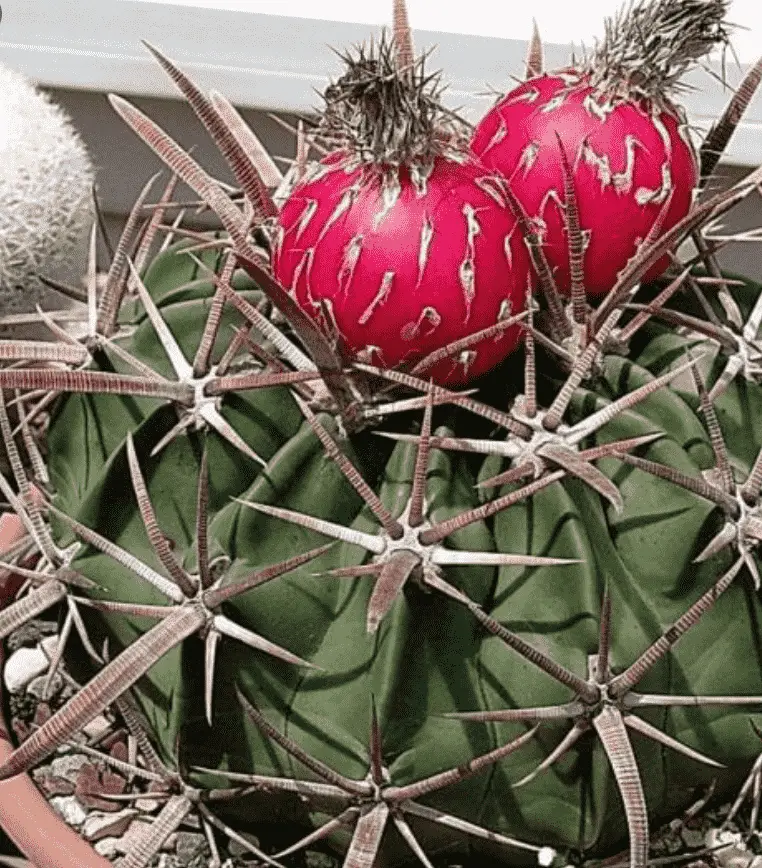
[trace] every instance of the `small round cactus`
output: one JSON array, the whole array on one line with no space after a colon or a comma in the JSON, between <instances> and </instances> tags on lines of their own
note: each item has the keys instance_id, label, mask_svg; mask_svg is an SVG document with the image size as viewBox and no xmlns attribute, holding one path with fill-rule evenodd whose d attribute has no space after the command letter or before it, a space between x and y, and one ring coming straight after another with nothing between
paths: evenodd
<instances>
[{"instance_id":1,"label":"small round cactus","mask_svg":"<svg viewBox=\"0 0 762 868\"><path fill-rule=\"evenodd\" d=\"M33 309L44 293L44 286L38 275L69 281L83 271L87 236L92 220L91 191L93 180L93 167L85 147L62 110L22 75L0 64L0 311L11 312Z\"/></svg>"}]
</instances>

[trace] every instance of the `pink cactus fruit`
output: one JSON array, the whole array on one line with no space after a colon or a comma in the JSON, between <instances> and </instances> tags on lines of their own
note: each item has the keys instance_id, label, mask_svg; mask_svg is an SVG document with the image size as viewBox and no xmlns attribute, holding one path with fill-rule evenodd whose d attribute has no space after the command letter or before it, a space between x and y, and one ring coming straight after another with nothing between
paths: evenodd
<instances>
[{"instance_id":1,"label":"pink cactus fruit","mask_svg":"<svg viewBox=\"0 0 762 868\"><path fill-rule=\"evenodd\" d=\"M690 211L699 178L699 165L682 108L671 99L683 72L712 48L728 40L723 20L728 0L640 0L606 22L606 34L591 57L575 67L548 74L534 74L500 100L477 125L471 147L487 166L503 174L536 228L560 290L570 290L569 258L564 216L564 171L560 146L565 151L573 176L581 227L585 238L584 273L586 292L593 297L611 290L619 273L646 237L666 232ZM646 273L644 280L654 279L670 264L666 255Z\"/></svg>"},{"instance_id":2,"label":"pink cactus fruit","mask_svg":"<svg viewBox=\"0 0 762 868\"><path fill-rule=\"evenodd\" d=\"M416 59L403 3L395 3L394 35L344 55L345 73L325 90L326 107L317 132L329 148L322 162L310 165L284 205L273 234L272 265L276 278L336 342L349 358L380 366L410 368L433 352L444 351L440 358L419 374L443 384L463 384L492 368L517 346L522 332L514 323L471 341L467 339L522 311L532 270L517 220L507 200L504 181L475 158L469 147L470 129L440 103L439 75L424 71L424 56Z\"/></svg>"},{"instance_id":3,"label":"pink cactus fruit","mask_svg":"<svg viewBox=\"0 0 762 868\"><path fill-rule=\"evenodd\" d=\"M564 218L564 178L558 138L568 157L573 174L580 219L586 242L584 265L586 291L592 296L607 292L614 284L617 276L663 212L661 230L668 230L689 212L698 179L698 161L684 125L676 114L650 111L644 105L629 101L614 104L600 97L584 75L568 71L532 78L505 96L479 123L471 145L487 166L504 174L538 231L559 288L567 293L570 286L569 260ZM669 265L669 256L665 256L649 270L646 280L657 276Z\"/></svg>"},{"instance_id":4,"label":"pink cactus fruit","mask_svg":"<svg viewBox=\"0 0 762 868\"><path fill-rule=\"evenodd\" d=\"M280 215L273 260L274 273L302 307L328 330L335 328L348 355L386 368L415 363L428 354L522 310L530 266L517 221L504 199L500 182L473 159L457 160L435 157L426 177L415 164L381 171L367 165L346 169L341 160L321 163L314 177L295 188ZM435 364L424 374L440 383L461 384L491 369L515 348L520 338L519 326L511 326Z\"/></svg>"}]
</instances>

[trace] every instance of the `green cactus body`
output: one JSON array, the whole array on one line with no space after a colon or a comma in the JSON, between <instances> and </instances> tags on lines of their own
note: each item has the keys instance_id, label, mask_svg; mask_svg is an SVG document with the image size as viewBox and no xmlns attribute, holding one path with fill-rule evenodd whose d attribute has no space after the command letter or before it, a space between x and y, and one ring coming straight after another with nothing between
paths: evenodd
<instances>
[{"instance_id":1,"label":"green cactus body","mask_svg":"<svg viewBox=\"0 0 762 868\"><path fill-rule=\"evenodd\" d=\"M72 394L60 410L50 440L51 473L58 479L68 478L68 483L60 487L61 508L75 512L128 432L147 427L149 431L167 433L177 420L174 413L158 410L163 402L150 398L135 398L131 396ZM190 245L180 242L150 264L146 277L157 305L184 352L191 357L199 342L210 307L213 286L192 258L181 253ZM225 404L225 415L255 452L268 460L297 430L302 420L298 408L283 390L260 390L233 395ZM121 311L122 325L133 330L128 346L135 356L163 376L172 377L172 370L168 358L139 302L126 301ZM231 496L240 494L256 473L256 463L218 442L214 448L222 450L212 459L219 469L211 483L211 494L216 509ZM234 327L242 327L245 321L229 308L223 314L217 348L224 347L231 339ZM133 373L125 363L105 349L96 357L100 370ZM251 281L238 277L234 284L244 297L255 303L262 296ZM201 259L208 268L220 268L220 255L206 253ZM71 430L82 430L86 446L83 454L81 439L71 436Z\"/></svg>"},{"instance_id":2,"label":"green cactus body","mask_svg":"<svg viewBox=\"0 0 762 868\"><path fill-rule=\"evenodd\" d=\"M574 694L487 633L461 603L409 581L373 634L365 629L373 577L338 578L326 571L368 563L371 556L358 545L338 541L316 559L225 604L221 608L233 620L317 667L293 666L224 636L217 651L212 729L204 721L202 644L191 637L170 651L133 688L164 761L175 770L188 762L219 771L189 774L198 785L222 786L227 771L300 779L319 779L262 733L237 702L236 686L267 720L311 755L352 780L364 781L369 769L369 724L374 707L383 737L383 758L392 785L403 786L464 763L525 733L529 724L448 719L450 713L560 705ZM52 421L49 442L57 506L161 572L141 521L129 475L123 437L132 430L136 453L164 534L173 540L177 558L191 574L196 571L195 502L202 446L208 447L211 557L218 559L227 586L259 569L330 541L325 535L246 506L247 501L299 512L376 535L380 524L327 454L285 386L226 396L222 409L268 463L263 469L212 434L176 438L153 457L150 452L177 420L173 410L150 399L73 395L63 400ZM608 586L612 604L611 667L621 673L725 571L734 560L726 550L698 565L693 560L723 524L712 502L610 456L596 464L620 489L624 506L620 513L581 480L567 477L492 517L472 522L443 541L447 549L528 554L575 560L562 566L443 566L442 577L501 623L572 672L586 679L589 655L597 654L602 595ZM520 750L492 768L420 798L424 805L531 844L606 853L620 845L628 833L620 795L604 750L590 732L565 757L521 787L512 786L535 769L567 735L572 720L546 721ZM760 751L749 721L755 710L720 708L638 708L637 716L728 768L709 768L636 732L631 736L652 821L666 820L691 803L698 788L716 777L726 793ZM644 694L762 696L759 642L760 602L746 579L737 581L636 687ZM638 449L636 454L697 478L715 462L709 435L689 389L663 387L598 430L581 448L657 433L664 436ZM698 342L651 324L631 358L605 355L597 374L576 393L566 417L569 425L659 376ZM511 491L475 485L505 469L505 459L432 448L426 473L426 520L435 524ZM392 443L368 430L345 438L325 412L317 418L368 480L392 515L399 518L409 504L417 451L415 442ZM214 290L210 283L178 291L190 277L181 244L158 257L144 279L186 353L194 353ZM758 449L760 386L736 381L718 402L718 413L741 478L747 475ZM72 566L100 585L102 599L163 605L162 595L104 554L85 546ZM257 795L244 813L246 822L323 823L333 815L318 805L309 810L291 794L269 795L257 815ZM155 623L150 618L88 612L87 625L114 657ZM159 371L168 367L157 340L135 304L130 315L137 328L123 346ZM445 408L434 436L470 436L466 411ZM506 378L517 373L506 364L484 387L493 407L507 404ZM419 820L420 839L451 848L453 835ZM550 389L553 365L540 368L540 387ZM747 285L737 296L743 306L758 289ZM332 836L339 845L348 843L351 825ZM248 284L240 290L254 298L257 288ZM60 542L72 542L71 532L62 530Z\"/></svg>"}]
</instances>

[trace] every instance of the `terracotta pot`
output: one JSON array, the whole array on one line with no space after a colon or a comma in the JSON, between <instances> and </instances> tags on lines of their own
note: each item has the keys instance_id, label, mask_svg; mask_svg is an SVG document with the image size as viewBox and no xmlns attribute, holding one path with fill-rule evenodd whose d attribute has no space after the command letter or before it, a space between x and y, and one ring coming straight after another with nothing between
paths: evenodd
<instances>
[{"instance_id":1,"label":"terracotta pot","mask_svg":"<svg viewBox=\"0 0 762 868\"><path fill-rule=\"evenodd\" d=\"M110 868L111 863L99 854L56 814L28 775L20 775L0 783L0 825L21 851L31 862L30 868ZM16 515L5 513L0 518L0 554L24 534L23 528ZM19 587L19 579L6 573L0 575L0 610L11 601ZM0 761L5 760L13 748L5 722L0 714ZM0 642L0 672L3 664L2 646ZM2 682L0 678L0 702L2 702Z\"/></svg>"}]
</instances>

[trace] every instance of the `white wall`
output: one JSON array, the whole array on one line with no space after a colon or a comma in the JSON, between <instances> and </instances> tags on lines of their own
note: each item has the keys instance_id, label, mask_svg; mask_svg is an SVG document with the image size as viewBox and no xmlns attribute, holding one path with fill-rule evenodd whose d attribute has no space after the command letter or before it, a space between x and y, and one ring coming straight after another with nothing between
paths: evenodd
<instances>
[{"instance_id":1,"label":"white wall","mask_svg":"<svg viewBox=\"0 0 762 868\"><path fill-rule=\"evenodd\" d=\"M176 90L141 44L143 38L159 46L205 88L216 88L241 107L306 113L322 104L318 94L341 70L340 62L327 46L341 47L365 40L390 18L392 0L151 0L2 0L3 16L0 28L0 60L51 88L99 93L114 91L128 97L178 98ZM444 70L445 102L475 122L494 102L488 88L504 91L512 86L512 76L522 74L532 15L536 15L545 41L547 67L553 69L568 63L571 43L591 45L594 36L601 33L603 16L614 14L622 0L413 0L407 0L418 49L437 47L428 68ZM720 114L731 94L716 80L720 67L715 59L712 75L698 69L687 77L694 90L681 97L693 126L704 133ZM762 93L756 97L726 152L726 161L751 167L762 163ZM730 18L751 29L736 33L736 45L746 67L762 47L762 0L732 0ZM727 76L731 86L737 85L743 72L729 58ZM457 9L469 10L465 20Z\"/></svg>"},{"instance_id":2,"label":"white wall","mask_svg":"<svg viewBox=\"0 0 762 868\"><path fill-rule=\"evenodd\" d=\"M1 0L4 14L0 30L0 58L57 90L54 96L68 111L85 138L99 170L99 193L116 231L147 177L162 166L114 113L101 92L112 89L127 95L186 147L193 146L196 157L214 175L231 181L218 153L169 82L140 44L140 37L158 44L203 86L219 88L245 109L247 119L270 152L291 157L294 142L261 108L302 110L319 103L313 90L324 85L326 76L337 74L335 58L325 45L343 46L364 39L379 26L387 23L392 0L186 0L179 6L172 0ZM567 60L570 41L590 43L601 30L601 19L618 9L619 0L469 0L457 0L457 7L469 9L469 19L460 21L454 0L407 0L418 48L439 45L431 65L444 68L454 104L463 104L477 118L489 103L474 96L488 83L508 88L511 73L520 75L534 13L548 45L548 66L554 69ZM730 146L727 163L750 167L762 164L762 97L758 97ZM729 18L752 28L738 33L735 42L744 63L753 62L762 47L762 0L734 0ZM719 114L729 95L709 76L702 72L695 77L696 93L688 95L691 120L705 128ZM759 244L734 244L721 253L724 265L758 279L761 268ZM729 231L740 231L759 225L759 197L750 197L729 219ZM738 180L746 170L725 165L726 185ZM741 73L731 64L727 75L736 83ZM324 21L313 21L318 9Z\"/></svg>"},{"instance_id":3,"label":"white wall","mask_svg":"<svg viewBox=\"0 0 762 868\"><path fill-rule=\"evenodd\" d=\"M531 30L533 16L537 19L543 38L548 41L564 45L571 43L591 45L593 37L601 33L601 23L605 16L613 16L622 4L621 0L535 0L531 3L518 3L512 0L418 0L408 0L410 22L413 29L517 39L524 39ZM390 23L391 0L287 0L159 0L139 0L147 2L259 13L291 17L360 23L379 26ZM732 42L741 62L754 62L762 51L762 2L758 0L731 0L729 20L749 30L737 30Z\"/></svg>"}]
</instances>

